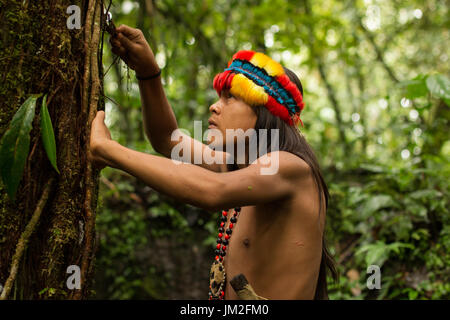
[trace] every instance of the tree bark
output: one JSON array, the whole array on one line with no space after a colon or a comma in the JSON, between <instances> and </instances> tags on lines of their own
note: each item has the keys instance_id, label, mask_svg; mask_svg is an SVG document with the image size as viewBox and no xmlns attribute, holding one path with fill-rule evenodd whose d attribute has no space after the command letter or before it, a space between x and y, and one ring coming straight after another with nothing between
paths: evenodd
<instances>
[{"instance_id":1,"label":"tree bark","mask_svg":"<svg viewBox=\"0 0 450 320\"><path fill-rule=\"evenodd\" d=\"M41 99L37 104L31 137L30 150L14 203L7 195L4 185L0 182L0 285L4 286L9 279L10 291L3 294L4 299L83 299L89 296L94 261L95 219L97 201L99 172L92 167L87 159L91 122L98 109L104 109L104 100L99 98L101 90L102 72L100 44L101 0L70 1L66 0L38 1L0 0L0 79L0 137L5 133L13 116L21 104L30 94L39 93L48 94L47 103L55 134L59 175L52 167L43 148L39 123ZM66 9L71 5L77 5L81 10L81 29L68 29L66 22L70 14ZM69 289L66 283L70 275L66 270L73 264L81 268L81 289Z\"/></svg>"}]
</instances>

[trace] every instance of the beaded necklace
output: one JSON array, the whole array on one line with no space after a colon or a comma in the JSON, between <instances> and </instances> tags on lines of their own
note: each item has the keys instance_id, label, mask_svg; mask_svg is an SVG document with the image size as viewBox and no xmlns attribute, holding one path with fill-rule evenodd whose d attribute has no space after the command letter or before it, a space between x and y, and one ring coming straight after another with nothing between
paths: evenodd
<instances>
[{"instance_id":1,"label":"beaded necklace","mask_svg":"<svg viewBox=\"0 0 450 320\"><path fill-rule=\"evenodd\" d=\"M218 236L216 248L215 253L216 253L215 260L212 265L210 271L209 300L223 300L225 295L226 276L225 269L223 262L226 254L226 250L230 240L232 232L233 227L236 223L238 217L242 207L235 207L233 216L230 218L230 222L226 230L224 236L224 226L228 219L228 210L222 210L222 214L221 216Z\"/></svg>"}]
</instances>

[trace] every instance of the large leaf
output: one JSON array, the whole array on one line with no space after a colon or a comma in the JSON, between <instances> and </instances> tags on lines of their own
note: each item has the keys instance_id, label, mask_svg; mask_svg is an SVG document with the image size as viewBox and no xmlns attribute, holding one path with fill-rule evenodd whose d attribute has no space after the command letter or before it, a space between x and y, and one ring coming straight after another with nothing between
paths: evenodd
<instances>
[{"instance_id":1,"label":"large leaf","mask_svg":"<svg viewBox=\"0 0 450 320\"><path fill-rule=\"evenodd\" d=\"M429 90L433 96L441 98L447 101L450 99L450 80L445 76L440 74L437 74L428 76L426 83L426 84Z\"/></svg>"},{"instance_id":2,"label":"large leaf","mask_svg":"<svg viewBox=\"0 0 450 320\"><path fill-rule=\"evenodd\" d=\"M411 244L398 242L387 244L379 240L374 243L362 245L355 253L356 257L365 254L364 258L367 265L378 265L380 268L389 257L392 253L392 252L396 254L400 254L400 249L404 248L407 249L415 249Z\"/></svg>"},{"instance_id":3,"label":"large leaf","mask_svg":"<svg viewBox=\"0 0 450 320\"><path fill-rule=\"evenodd\" d=\"M43 99L42 106L40 114L40 119L41 135L43 143L47 156L55 170L59 173L57 166L56 155L56 146L54 133L52 124L46 101L47 95L45 95Z\"/></svg>"},{"instance_id":4,"label":"large leaf","mask_svg":"<svg viewBox=\"0 0 450 320\"><path fill-rule=\"evenodd\" d=\"M377 195L370 198L365 202L364 202L360 208L361 210L361 217L363 218L367 218L377 211L381 209L389 207L396 206L395 202L390 195Z\"/></svg>"},{"instance_id":5,"label":"large leaf","mask_svg":"<svg viewBox=\"0 0 450 320\"><path fill-rule=\"evenodd\" d=\"M426 83L426 77L422 75L420 75L415 78L411 80L400 82L400 86L404 88L405 92L405 96L409 99L412 99L420 97L425 96L427 95L428 91Z\"/></svg>"},{"instance_id":6,"label":"large leaf","mask_svg":"<svg viewBox=\"0 0 450 320\"><path fill-rule=\"evenodd\" d=\"M15 195L21 179L29 151L30 141L30 133L32 126L32 122L34 118L36 101L40 95L32 95L23 103L11 120L10 126L2 138L0 149L0 164L2 180L11 199L15 201Z\"/></svg>"}]
</instances>

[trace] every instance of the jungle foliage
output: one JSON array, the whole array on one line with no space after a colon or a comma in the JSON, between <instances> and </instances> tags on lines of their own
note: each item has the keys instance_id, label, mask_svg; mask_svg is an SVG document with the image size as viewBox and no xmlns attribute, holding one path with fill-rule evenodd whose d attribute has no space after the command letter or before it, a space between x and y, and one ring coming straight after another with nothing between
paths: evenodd
<instances>
[{"instance_id":1,"label":"jungle foliage","mask_svg":"<svg viewBox=\"0 0 450 320\"><path fill-rule=\"evenodd\" d=\"M303 83L305 106L301 131L315 151L331 195L327 215L327 238L330 249L337 262L340 278L339 283L329 282L330 299L450 299L450 136L449 23L448 2L443 0L409 1L385 0L200 0L186 1L164 0L113 0L111 11L116 25L124 24L142 29L162 70L162 81L180 127L193 132L194 120L201 120L206 131L210 105L218 98L212 84L215 73L221 72L236 50L247 49L265 52L296 73ZM207 299L209 266L213 256L214 237L219 216L182 203L158 193L131 176L107 167L101 172L96 223L97 243L93 299ZM106 102L106 121L114 140L132 149L155 154L144 133L139 92L134 74L112 54L106 35L103 41L103 62L104 80L100 100ZM366 284L370 264L381 267L381 289L369 290ZM47 156L43 158L49 170L58 170L53 141L48 142ZM3 97L14 88L14 77L4 74ZM52 66L69 64L73 60L53 61ZM49 129L48 117L43 117L41 127ZM6 130L6 123L2 120L2 132Z\"/></svg>"}]
</instances>

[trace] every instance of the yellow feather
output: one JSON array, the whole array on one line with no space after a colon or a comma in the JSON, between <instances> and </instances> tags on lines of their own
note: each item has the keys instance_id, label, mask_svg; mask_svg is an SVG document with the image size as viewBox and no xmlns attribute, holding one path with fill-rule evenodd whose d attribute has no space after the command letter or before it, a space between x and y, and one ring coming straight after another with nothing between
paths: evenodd
<instances>
[{"instance_id":1,"label":"yellow feather","mask_svg":"<svg viewBox=\"0 0 450 320\"><path fill-rule=\"evenodd\" d=\"M269 57L262 53L258 52L256 52L251 59L250 62L251 63L261 68L264 68L267 63L270 59Z\"/></svg>"},{"instance_id":2,"label":"yellow feather","mask_svg":"<svg viewBox=\"0 0 450 320\"><path fill-rule=\"evenodd\" d=\"M284 74L284 70L282 66L277 62L273 60L270 60L266 65L264 68L270 76L278 76Z\"/></svg>"},{"instance_id":3,"label":"yellow feather","mask_svg":"<svg viewBox=\"0 0 450 320\"><path fill-rule=\"evenodd\" d=\"M276 76L284 74L284 70L282 66L280 64L263 53L258 52L256 53L255 53L250 61L254 65L265 69L267 73L271 76Z\"/></svg>"},{"instance_id":4,"label":"yellow feather","mask_svg":"<svg viewBox=\"0 0 450 320\"><path fill-rule=\"evenodd\" d=\"M241 74L236 74L233 78L231 85L230 92L237 97L241 98L243 101L252 106L261 105L265 105L268 100L268 96L264 89L256 84L245 76Z\"/></svg>"}]
</instances>

